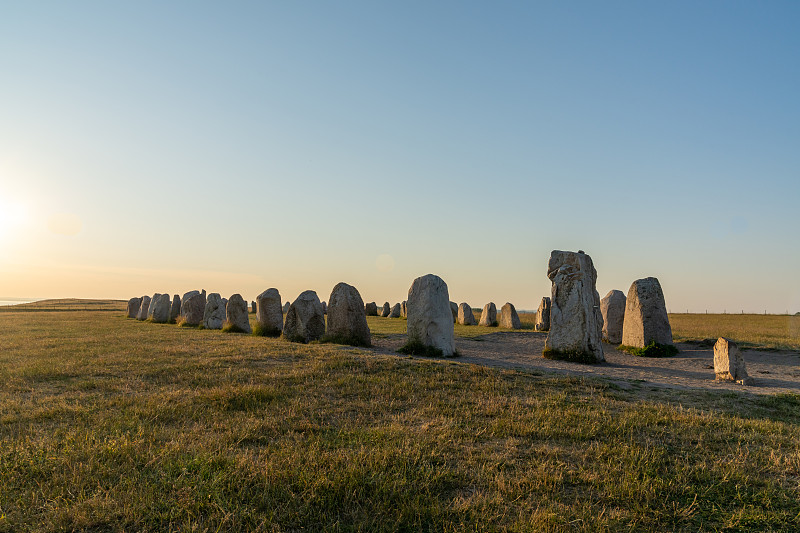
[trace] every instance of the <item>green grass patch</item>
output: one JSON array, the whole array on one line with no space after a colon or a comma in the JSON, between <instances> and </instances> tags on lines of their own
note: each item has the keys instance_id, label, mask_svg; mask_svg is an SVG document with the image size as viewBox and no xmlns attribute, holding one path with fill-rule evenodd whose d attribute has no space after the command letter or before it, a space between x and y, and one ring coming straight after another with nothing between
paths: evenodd
<instances>
[{"instance_id":1,"label":"green grass patch","mask_svg":"<svg viewBox=\"0 0 800 533\"><path fill-rule=\"evenodd\" d=\"M282 330L277 328L269 327L264 326L258 323L252 326L252 335L259 337L281 337Z\"/></svg>"},{"instance_id":2,"label":"green grass patch","mask_svg":"<svg viewBox=\"0 0 800 533\"><path fill-rule=\"evenodd\" d=\"M222 328L222 331L226 333L251 333L253 329L249 332L232 323L228 321L224 321Z\"/></svg>"},{"instance_id":3,"label":"green grass patch","mask_svg":"<svg viewBox=\"0 0 800 533\"><path fill-rule=\"evenodd\" d=\"M556 350L547 348L543 350L543 357L552 360L561 360L571 362L586 364L598 364L602 361L598 361L594 355L588 352L573 350Z\"/></svg>"},{"instance_id":4,"label":"green grass patch","mask_svg":"<svg viewBox=\"0 0 800 533\"><path fill-rule=\"evenodd\" d=\"M644 357L652 357L656 358L665 357L671 357L677 354L680 351L673 345L668 345L656 343L655 341L651 341L648 345L643 348L640 348L623 345L619 345L617 349L635 356Z\"/></svg>"}]
</instances>

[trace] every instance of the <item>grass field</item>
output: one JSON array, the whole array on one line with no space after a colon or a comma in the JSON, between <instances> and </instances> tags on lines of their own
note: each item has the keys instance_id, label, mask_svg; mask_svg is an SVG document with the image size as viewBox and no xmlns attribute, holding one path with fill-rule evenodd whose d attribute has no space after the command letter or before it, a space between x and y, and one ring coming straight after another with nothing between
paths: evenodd
<instances>
[{"instance_id":1,"label":"grass field","mask_svg":"<svg viewBox=\"0 0 800 533\"><path fill-rule=\"evenodd\" d=\"M123 318L120 312L3 313L0 334L0 531L117 530L140 531L472 531L730 530L796 531L800 515L800 396L760 397L727 393L659 391L642 399L600 381L489 369L466 364L374 355L370 351L332 345L295 345L281 340L139 322ZM387 334L405 322L397 319L370 319L376 334Z\"/></svg>"}]
</instances>

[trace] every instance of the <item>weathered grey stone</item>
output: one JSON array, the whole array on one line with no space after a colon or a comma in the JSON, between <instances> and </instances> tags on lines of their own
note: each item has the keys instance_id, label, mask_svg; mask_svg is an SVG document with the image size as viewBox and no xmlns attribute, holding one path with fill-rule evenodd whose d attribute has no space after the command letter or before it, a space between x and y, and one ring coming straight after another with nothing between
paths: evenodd
<instances>
[{"instance_id":1,"label":"weathered grey stone","mask_svg":"<svg viewBox=\"0 0 800 533\"><path fill-rule=\"evenodd\" d=\"M602 316L600 310L600 299L596 287L597 274L590 256L581 251L573 252L556 250L551 253L547 274L552 283L551 296L550 329L546 340L544 353L546 357L582 362L600 362L605 361L602 344Z\"/></svg>"},{"instance_id":2,"label":"weathered grey stone","mask_svg":"<svg viewBox=\"0 0 800 533\"><path fill-rule=\"evenodd\" d=\"M459 305L454 302L450 301L449 304L451 311L454 324L456 321L457 323L458 315L458 311Z\"/></svg>"},{"instance_id":3,"label":"weathered grey stone","mask_svg":"<svg viewBox=\"0 0 800 533\"><path fill-rule=\"evenodd\" d=\"M218 293L209 293L206 300L206 304L203 317L203 327L207 329L222 329L225 318L225 303Z\"/></svg>"},{"instance_id":4,"label":"weathered grey stone","mask_svg":"<svg viewBox=\"0 0 800 533\"><path fill-rule=\"evenodd\" d=\"M536 315L536 321L534 327L536 331L549 331L550 327L550 320L551 302L550 297L543 297Z\"/></svg>"},{"instance_id":5,"label":"weathered grey stone","mask_svg":"<svg viewBox=\"0 0 800 533\"><path fill-rule=\"evenodd\" d=\"M409 290L407 304L408 315L407 326L409 344L419 344L442 351L443 356L448 357L455 354L455 348L452 311L450 305L448 289L446 283L439 277L431 273L414 280Z\"/></svg>"},{"instance_id":6,"label":"weathered grey stone","mask_svg":"<svg viewBox=\"0 0 800 533\"><path fill-rule=\"evenodd\" d=\"M296 300L291 304L284 322L283 337L294 342L302 342L306 343L321 338L325 332L325 319L322 310L321 303L315 292L311 290L307 290L300 294Z\"/></svg>"},{"instance_id":7,"label":"weathered grey stone","mask_svg":"<svg viewBox=\"0 0 800 533\"><path fill-rule=\"evenodd\" d=\"M401 305L400 303L396 303L391 309L390 313L388 317L391 318L399 318L401 315Z\"/></svg>"},{"instance_id":8,"label":"weathered grey stone","mask_svg":"<svg viewBox=\"0 0 800 533\"><path fill-rule=\"evenodd\" d=\"M654 277L649 277L634 281L629 289L626 302L622 335L622 345L638 348L643 348L652 343L664 345L673 345L673 340L665 303L664 295L658 279Z\"/></svg>"},{"instance_id":9,"label":"weathered grey stone","mask_svg":"<svg viewBox=\"0 0 800 533\"><path fill-rule=\"evenodd\" d=\"M358 346L371 346L371 334L367 323L364 303L357 288L342 282L335 286L330 296L327 317L327 331L326 338L333 342Z\"/></svg>"},{"instance_id":10,"label":"weathered grey stone","mask_svg":"<svg viewBox=\"0 0 800 533\"><path fill-rule=\"evenodd\" d=\"M226 307L226 321L231 331L236 331L246 333L251 333L252 331L249 320L247 303L239 293L232 295L228 301Z\"/></svg>"},{"instance_id":11,"label":"weathered grey stone","mask_svg":"<svg viewBox=\"0 0 800 533\"><path fill-rule=\"evenodd\" d=\"M195 290L185 293L182 298L181 311L181 322L188 326L197 326L202 323L206 305L206 296L205 291L200 292Z\"/></svg>"},{"instance_id":12,"label":"weathered grey stone","mask_svg":"<svg viewBox=\"0 0 800 533\"><path fill-rule=\"evenodd\" d=\"M142 303L142 297L135 297L130 299L129 300L127 305L126 314L127 318L131 318L135 319L136 318Z\"/></svg>"},{"instance_id":13,"label":"weathered grey stone","mask_svg":"<svg viewBox=\"0 0 800 533\"><path fill-rule=\"evenodd\" d=\"M151 304L148 313L148 319L149 319L156 323L164 323L168 322L170 313L171 303L170 295L158 293L151 299Z\"/></svg>"},{"instance_id":14,"label":"weathered grey stone","mask_svg":"<svg viewBox=\"0 0 800 533\"><path fill-rule=\"evenodd\" d=\"M616 290L611 290L605 297L601 299L600 306L601 313L603 320L602 335L605 340L612 344L620 344L622 341L622 334L624 322L626 303L626 296L622 291Z\"/></svg>"},{"instance_id":15,"label":"weathered grey stone","mask_svg":"<svg viewBox=\"0 0 800 533\"><path fill-rule=\"evenodd\" d=\"M459 324L464 325L476 325L476 321L470 305L466 303L461 303L458 307L458 316L457 320Z\"/></svg>"},{"instance_id":16,"label":"weathered grey stone","mask_svg":"<svg viewBox=\"0 0 800 533\"><path fill-rule=\"evenodd\" d=\"M406 316L407 318L407 301L403 301L402 303L401 301L401 317L405 318Z\"/></svg>"},{"instance_id":17,"label":"weathered grey stone","mask_svg":"<svg viewBox=\"0 0 800 533\"><path fill-rule=\"evenodd\" d=\"M250 312L254 314L257 313L257 306L255 301L251 301L250 308Z\"/></svg>"},{"instance_id":18,"label":"weathered grey stone","mask_svg":"<svg viewBox=\"0 0 800 533\"><path fill-rule=\"evenodd\" d=\"M327 314L327 303L324 301L321 302L321 303L324 315Z\"/></svg>"},{"instance_id":19,"label":"weathered grey stone","mask_svg":"<svg viewBox=\"0 0 800 533\"><path fill-rule=\"evenodd\" d=\"M378 308L375 302L371 302L366 304L365 308L366 316L378 316Z\"/></svg>"},{"instance_id":20,"label":"weathered grey stone","mask_svg":"<svg viewBox=\"0 0 800 533\"><path fill-rule=\"evenodd\" d=\"M492 302L485 305L482 311L481 316L479 323L480 326L490 327L494 327L498 325L497 316L497 312L496 305Z\"/></svg>"},{"instance_id":21,"label":"weathered grey stone","mask_svg":"<svg viewBox=\"0 0 800 533\"><path fill-rule=\"evenodd\" d=\"M172 302L169 313L169 322L174 323L180 315L181 309L181 297L177 294L173 296Z\"/></svg>"},{"instance_id":22,"label":"weathered grey stone","mask_svg":"<svg viewBox=\"0 0 800 533\"><path fill-rule=\"evenodd\" d=\"M284 314L287 313L290 307L290 302L286 301L288 302L285 302L282 309Z\"/></svg>"},{"instance_id":23,"label":"weathered grey stone","mask_svg":"<svg viewBox=\"0 0 800 533\"><path fill-rule=\"evenodd\" d=\"M746 366L740 350L735 342L724 337L720 337L714 346L714 370L716 375L716 379L722 381L734 381L744 385L754 385L754 380L748 374L746 370Z\"/></svg>"},{"instance_id":24,"label":"weathered grey stone","mask_svg":"<svg viewBox=\"0 0 800 533\"><path fill-rule=\"evenodd\" d=\"M275 288L269 288L257 296L256 301L256 317L259 333L268 336L279 336L283 329L283 313L279 291Z\"/></svg>"},{"instance_id":25,"label":"weathered grey stone","mask_svg":"<svg viewBox=\"0 0 800 533\"><path fill-rule=\"evenodd\" d=\"M502 306L499 318L498 323L501 328L514 329L521 329L521 323L519 317L513 304L508 302Z\"/></svg>"},{"instance_id":26,"label":"weathered grey stone","mask_svg":"<svg viewBox=\"0 0 800 533\"><path fill-rule=\"evenodd\" d=\"M142 297L141 304L138 311L136 316L137 320L143 321L147 319L148 315L149 308L151 303L151 297L146 295Z\"/></svg>"},{"instance_id":27,"label":"weathered grey stone","mask_svg":"<svg viewBox=\"0 0 800 533\"><path fill-rule=\"evenodd\" d=\"M388 317L391 312L391 307L389 303L387 302L386 301L380 311L380 316L383 317Z\"/></svg>"}]
</instances>

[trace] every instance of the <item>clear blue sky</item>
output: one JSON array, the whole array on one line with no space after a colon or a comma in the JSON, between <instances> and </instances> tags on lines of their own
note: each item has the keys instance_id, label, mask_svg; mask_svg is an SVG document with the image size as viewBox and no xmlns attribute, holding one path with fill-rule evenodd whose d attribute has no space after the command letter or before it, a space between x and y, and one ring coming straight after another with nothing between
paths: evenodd
<instances>
[{"instance_id":1,"label":"clear blue sky","mask_svg":"<svg viewBox=\"0 0 800 533\"><path fill-rule=\"evenodd\" d=\"M660 278L671 310L800 312L800 2L223 2L4 2L0 20L0 210L18 215L0 215L0 296L118 297L199 288L250 298L272 285L288 300L310 287L326 300L335 282L346 281L358 287L366 301L401 301L414 277L433 271L448 282L452 298L479 307L489 300L533 309L550 288L545 269L551 249L584 250L594 258L601 296L646 275Z\"/></svg>"}]
</instances>

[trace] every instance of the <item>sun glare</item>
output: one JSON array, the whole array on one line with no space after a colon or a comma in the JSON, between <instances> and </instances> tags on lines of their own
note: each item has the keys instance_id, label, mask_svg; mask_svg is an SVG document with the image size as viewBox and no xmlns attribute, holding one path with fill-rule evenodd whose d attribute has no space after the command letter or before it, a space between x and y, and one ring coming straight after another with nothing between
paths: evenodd
<instances>
[{"instance_id":1,"label":"sun glare","mask_svg":"<svg viewBox=\"0 0 800 533\"><path fill-rule=\"evenodd\" d=\"M25 224L28 219L28 212L26 207L19 203L13 202L0 197L0 238L5 240L14 235L17 230Z\"/></svg>"}]
</instances>

